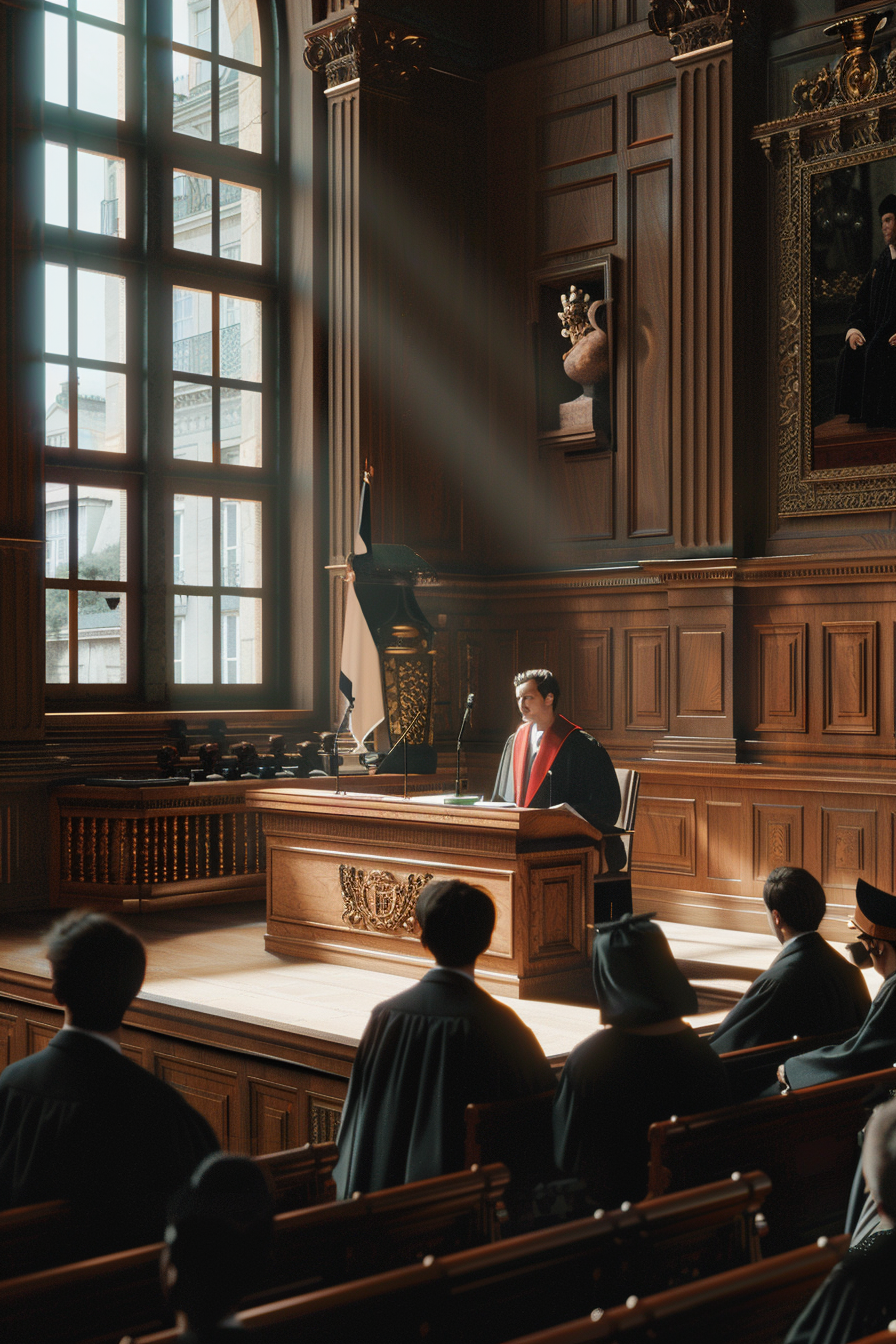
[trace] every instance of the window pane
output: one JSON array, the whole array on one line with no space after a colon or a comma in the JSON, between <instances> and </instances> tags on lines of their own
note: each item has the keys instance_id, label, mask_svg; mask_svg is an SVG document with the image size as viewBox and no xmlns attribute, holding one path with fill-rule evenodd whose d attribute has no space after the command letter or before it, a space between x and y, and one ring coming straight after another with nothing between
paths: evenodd
<instances>
[{"instance_id":1,"label":"window pane","mask_svg":"<svg viewBox=\"0 0 896 1344\"><path fill-rule=\"evenodd\" d=\"M78 668L77 679L80 684L123 683L126 679L126 595L118 592L79 592L77 597L78 607Z\"/></svg>"},{"instance_id":2,"label":"window pane","mask_svg":"<svg viewBox=\"0 0 896 1344\"><path fill-rule=\"evenodd\" d=\"M173 41L207 51L211 49L211 0L207 0L203 3L198 3L194 0L173 0L172 10L173 26ZM250 6L254 8L254 1Z\"/></svg>"},{"instance_id":3,"label":"window pane","mask_svg":"<svg viewBox=\"0 0 896 1344\"><path fill-rule=\"evenodd\" d=\"M261 586L261 523L262 507L260 501L223 499L220 506L221 524L221 586L257 588Z\"/></svg>"},{"instance_id":4,"label":"window pane","mask_svg":"<svg viewBox=\"0 0 896 1344\"><path fill-rule=\"evenodd\" d=\"M220 336L220 374L224 377L256 382L261 382L261 302L221 295L220 304L221 331Z\"/></svg>"},{"instance_id":5,"label":"window pane","mask_svg":"<svg viewBox=\"0 0 896 1344\"><path fill-rule=\"evenodd\" d=\"M257 153L261 153L261 78L223 65L219 69L219 122L221 143Z\"/></svg>"},{"instance_id":6,"label":"window pane","mask_svg":"<svg viewBox=\"0 0 896 1344\"><path fill-rule=\"evenodd\" d=\"M262 679L261 655L262 643L262 599L241 597L234 595L224 595L219 599L221 606L221 683L258 684Z\"/></svg>"},{"instance_id":7,"label":"window pane","mask_svg":"<svg viewBox=\"0 0 896 1344\"><path fill-rule=\"evenodd\" d=\"M46 365L46 415L45 440L48 447L69 447L69 369L67 365L48 363Z\"/></svg>"},{"instance_id":8,"label":"window pane","mask_svg":"<svg viewBox=\"0 0 896 1344\"><path fill-rule=\"evenodd\" d=\"M221 423L221 463L257 467L262 467L262 421L262 393L223 388L220 393Z\"/></svg>"},{"instance_id":9,"label":"window pane","mask_svg":"<svg viewBox=\"0 0 896 1344\"><path fill-rule=\"evenodd\" d=\"M115 237L125 237L125 163L124 159L78 149L77 155L77 229Z\"/></svg>"},{"instance_id":10,"label":"window pane","mask_svg":"<svg viewBox=\"0 0 896 1344\"><path fill-rule=\"evenodd\" d=\"M180 249L210 255L212 251L212 181L210 177L192 174L176 170L173 174L173 224L174 246Z\"/></svg>"},{"instance_id":11,"label":"window pane","mask_svg":"<svg viewBox=\"0 0 896 1344\"><path fill-rule=\"evenodd\" d=\"M125 490L94 486L78 486L78 580L124 582L127 578L126 534L127 498Z\"/></svg>"},{"instance_id":12,"label":"window pane","mask_svg":"<svg viewBox=\"0 0 896 1344\"><path fill-rule=\"evenodd\" d=\"M210 586L212 582L212 497L185 495L175 495L173 540L174 556L174 585L195 585Z\"/></svg>"},{"instance_id":13,"label":"window pane","mask_svg":"<svg viewBox=\"0 0 896 1344\"><path fill-rule=\"evenodd\" d=\"M61 579L69 577L69 487L65 484L47 482L45 488L45 520L46 552L45 574L47 578L56 578Z\"/></svg>"},{"instance_id":14,"label":"window pane","mask_svg":"<svg viewBox=\"0 0 896 1344\"><path fill-rule=\"evenodd\" d=\"M194 461L211 462L213 457L212 436L212 389L207 385L177 380L174 385L173 426L173 454L175 458Z\"/></svg>"},{"instance_id":15,"label":"window pane","mask_svg":"<svg viewBox=\"0 0 896 1344\"><path fill-rule=\"evenodd\" d=\"M80 110L122 120L125 116L124 37L93 25L79 22L77 26L77 64L78 94L77 105Z\"/></svg>"},{"instance_id":16,"label":"window pane","mask_svg":"<svg viewBox=\"0 0 896 1344\"><path fill-rule=\"evenodd\" d=\"M211 140L211 67L209 62L175 51L171 54L173 58L173 131L205 140Z\"/></svg>"},{"instance_id":17,"label":"window pane","mask_svg":"<svg viewBox=\"0 0 896 1344\"><path fill-rule=\"evenodd\" d=\"M220 248L222 257L255 264L262 264L261 214L261 200L262 194L260 190L222 181L220 189Z\"/></svg>"},{"instance_id":18,"label":"window pane","mask_svg":"<svg viewBox=\"0 0 896 1344\"><path fill-rule=\"evenodd\" d=\"M123 363L125 359L126 285L123 277L101 272L78 269L78 357L111 362Z\"/></svg>"},{"instance_id":19,"label":"window pane","mask_svg":"<svg viewBox=\"0 0 896 1344\"><path fill-rule=\"evenodd\" d=\"M69 351L68 331L69 313L68 278L68 267L50 264L45 264L44 270L45 280L45 347L47 351L66 356Z\"/></svg>"},{"instance_id":20,"label":"window pane","mask_svg":"<svg viewBox=\"0 0 896 1344\"><path fill-rule=\"evenodd\" d=\"M78 0L77 7L80 12L92 15L117 23L123 24L125 20L125 9L124 0Z\"/></svg>"},{"instance_id":21,"label":"window pane","mask_svg":"<svg viewBox=\"0 0 896 1344\"><path fill-rule=\"evenodd\" d=\"M60 15L45 13L45 91L44 96L46 101L67 106L69 101L68 78L68 20Z\"/></svg>"},{"instance_id":22,"label":"window pane","mask_svg":"<svg viewBox=\"0 0 896 1344\"><path fill-rule=\"evenodd\" d=\"M213 649L214 645L213 622L213 598L208 596L174 594L174 611L175 681L188 684L211 684L213 680Z\"/></svg>"},{"instance_id":23,"label":"window pane","mask_svg":"<svg viewBox=\"0 0 896 1344\"><path fill-rule=\"evenodd\" d=\"M176 370L188 373L212 374L212 307L210 292L175 288L173 292L173 366Z\"/></svg>"},{"instance_id":24,"label":"window pane","mask_svg":"<svg viewBox=\"0 0 896 1344\"><path fill-rule=\"evenodd\" d=\"M256 3L247 3L243 0L219 0L219 51L222 56L235 58L248 64L261 65L261 47L257 8Z\"/></svg>"},{"instance_id":25,"label":"window pane","mask_svg":"<svg viewBox=\"0 0 896 1344\"><path fill-rule=\"evenodd\" d=\"M46 679L48 684L67 684L69 680L69 646L68 642L69 610L69 592L63 589L47 588L46 593Z\"/></svg>"},{"instance_id":26,"label":"window pane","mask_svg":"<svg viewBox=\"0 0 896 1344\"><path fill-rule=\"evenodd\" d=\"M126 378L124 374L78 367L78 449L117 453L125 453Z\"/></svg>"},{"instance_id":27,"label":"window pane","mask_svg":"<svg viewBox=\"0 0 896 1344\"><path fill-rule=\"evenodd\" d=\"M45 223L68 228L68 146L45 142Z\"/></svg>"}]
</instances>

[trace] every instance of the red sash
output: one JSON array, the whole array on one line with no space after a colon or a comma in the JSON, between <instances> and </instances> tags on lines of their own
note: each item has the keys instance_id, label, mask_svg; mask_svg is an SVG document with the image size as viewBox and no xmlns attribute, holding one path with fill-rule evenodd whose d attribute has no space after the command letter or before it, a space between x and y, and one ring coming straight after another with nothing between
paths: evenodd
<instances>
[{"instance_id":1,"label":"red sash","mask_svg":"<svg viewBox=\"0 0 896 1344\"><path fill-rule=\"evenodd\" d=\"M571 732L578 731L578 726L558 714L551 725L544 733L530 773L525 799L520 801L528 753L532 724L524 724L517 730L513 750L513 765L514 799L517 806L528 807L551 768L560 748Z\"/></svg>"}]
</instances>

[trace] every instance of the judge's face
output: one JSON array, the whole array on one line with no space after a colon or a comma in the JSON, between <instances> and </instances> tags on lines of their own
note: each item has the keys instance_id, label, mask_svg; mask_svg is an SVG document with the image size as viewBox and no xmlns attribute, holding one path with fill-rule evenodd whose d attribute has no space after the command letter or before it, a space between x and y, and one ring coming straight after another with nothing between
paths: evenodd
<instances>
[{"instance_id":1,"label":"judge's face","mask_svg":"<svg viewBox=\"0 0 896 1344\"><path fill-rule=\"evenodd\" d=\"M553 705L554 695L550 691L546 697L541 694L535 681L531 679L516 687L516 698L523 723L531 723L542 730L550 726L553 721L554 715Z\"/></svg>"},{"instance_id":2,"label":"judge's face","mask_svg":"<svg viewBox=\"0 0 896 1344\"><path fill-rule=\"evenodd\" d=\"M893 245L896 241L896 214L891 212L883 215L881 219L881 223L884 245Z\"/></svg>"}]
</instances>

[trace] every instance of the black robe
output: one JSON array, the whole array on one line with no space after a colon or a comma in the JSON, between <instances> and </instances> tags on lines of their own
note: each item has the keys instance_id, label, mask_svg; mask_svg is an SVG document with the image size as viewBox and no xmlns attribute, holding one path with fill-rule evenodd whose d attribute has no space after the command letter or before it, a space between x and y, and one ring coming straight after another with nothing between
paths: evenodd
<instances>
[{"instance_id":1,"label":"black robe","mask_svg":"<svg viewBox=\"0 0 896 1344\"><path fill-rule=\"evenodd\" d=\"M807 932L795 936L786 943L770 967L758 977L716 1030L709 1043L719 1053L786 1040L796 1036L811 1036L858 1029L867 1014L871 998L864 979L858 968L832 948L818 932Z\"/></svg>"},{"instance_id":2,"label":"black robe","mask_svg":"<svg viewBox=\"0 0 896 1344\"><path fill-rule=\"evenodd\" d=\"M515 1012L458 972L436 966L417 985L375 1007L356 1053L338 1136L339 1158L334 1173L339 1198L433 1177L464 1168L464 1114L466 1105L520 1097L554 1089L554 1077L538 1041Z\"/></svg>"},{"instance_id":3,"label":"black robe","mask_svg":"<svg viewBox=\"0 0 896 1344\"><path fill-rule=\"evenodd\" d=\"M655 1121L707 1111L729 1104L729 1093L724 1067L708 1043L700 1039L690 1027L671 1035L644 1035L609 1026L587 1038L571 1051L562 1074L554 1106L554 1159L565 1175L583 1178L595 1199L606 1208L615 1208L624 1200L635 1202L646 1194L648 1173L648 1128Z\"/></svg>"},{"instance_id":4,"label":"black robe","mask_svg":"<svg viewBox=\"0 0 896 1344\"><path fill-rule=\"evenodd\" d=\"M891 1067L896 1063L896 974L884 981L873 1000L863 1023L854 1036L839 1044L822 1047L817 1050L790 1058L785 1063L785 1072L788 1083L794 1089L812 1086Z\"/></svg>"},{"instance_id":5,"label":"black robe","mask_svg":"<svg viewBox=\"0 0 896 1344\"><path fill-rule=\"evenodd\" d=\"M785 1344L846 1344L885 1329L896 1316L896 1230L883 1230L871 1234L849 1251L816 1292L787 1334Z\"/></svg>"},{"instance_id":6,"label":"black robe","mask_svg":"<svg viewBox=\"0 0 896 1344\"><path fill-rule=\"evenodd\" d=\"M498 769L493 799L528 807L544 808L563 803L568 804L593 826L603 832L613 832L619 814L621 799L618 781L611 759L600 743L589 734L558 714L551 728L545 731L528 781L537 786L527 792L525 800L517 797L514 776L514 745L525 735L527 746L530 724L523 724L506 742ZM555 730L563 739L553 756ZM545 760L549 763L550 778L543 771Z\"/></svg>"},{"instance_id":7,"label":"black robe","mask_svg":"<svg viewBox=\"0 0 896 1344\"><path fill-rule=\"evenodd\" d=\"M840 353L837 364L834 414L847 414L851 423L864 423L869 427L896 427L896 347L889 346L889 340L896 332L896 261L886 246L857 292L854 305L847 319L847 329L856 328L865 337L865 344L853 351L847 342Z\"/></svg>"},{"instance_id":8,"label":"black robe","mask_svg":"<svg viewBox=\"0 0 896 1344\"><path fill-rule=\"evenodd\" d=\"M43 1050L8 1066L0 1076L0 1209L55 1199L70 1199L79 1226L75 1255L159 1240L164 1232L166 1200L190 1175L202 1158L220 1147L208 1123L173 1088L103 1042L76 1031L61 1031Z\"/></svg>"}]
</instances>

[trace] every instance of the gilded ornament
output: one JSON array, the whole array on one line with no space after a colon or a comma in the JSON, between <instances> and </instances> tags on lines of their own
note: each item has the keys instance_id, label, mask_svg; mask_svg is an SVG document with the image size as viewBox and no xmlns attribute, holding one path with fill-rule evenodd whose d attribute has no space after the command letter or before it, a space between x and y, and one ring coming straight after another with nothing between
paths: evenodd
<instances>
[{"instance_id":1,"label":"gilded ornament","mask_svg":"<svg viewBox=\"0 0 896 1344\"><path fill-rule=\"evenodd\" d=\"M400 932L414 933L416 901L424 886L432 880L432 874L426 873L422 875L409 874L405 882L400 882L391 872L384 870L371 870L366 873L347 864L340 864L339 873L343 902L342 920L351 927L370 931L391 933Z\"/></svg>"}]
</instances>

